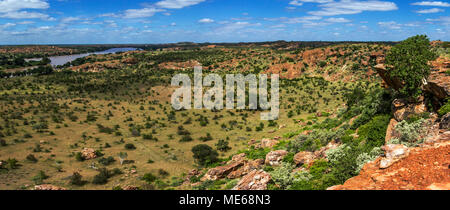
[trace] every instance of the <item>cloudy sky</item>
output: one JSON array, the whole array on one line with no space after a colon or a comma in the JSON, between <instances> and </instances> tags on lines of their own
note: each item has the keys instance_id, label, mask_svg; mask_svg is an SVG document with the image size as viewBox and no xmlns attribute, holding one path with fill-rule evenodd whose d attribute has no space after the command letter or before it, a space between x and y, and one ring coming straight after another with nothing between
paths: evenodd
<instances>
[{"instance_id":1,"label":"cloudy sky","mask_svg":"<svg viewBox=\"0 0 450 210\"><path fill-rule=\"evenodd\" d=\"M441 1L359 0L0 0L0 44L77 44L130 43L169 43L186 41L199 42L235 42L287 40L302 41L341 41L345 40L360 41L398 41L417 34L426 34L432 39L450 40L450 1Z\"/></svg>"}]
</instances>

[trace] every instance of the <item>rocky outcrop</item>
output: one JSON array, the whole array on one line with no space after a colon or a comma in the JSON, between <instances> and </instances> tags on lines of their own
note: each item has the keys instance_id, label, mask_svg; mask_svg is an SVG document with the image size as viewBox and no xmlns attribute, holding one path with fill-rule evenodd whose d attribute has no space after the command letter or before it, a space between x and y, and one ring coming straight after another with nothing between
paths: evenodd
<instances>
[{"instance_id":1,"label":"rocky outcrop","mask_svg":"<svg viewBox=\"0 0 450 210\"><path fill-rule=\"evenodd\" d=\"M256 140L251 140L249 143L249 145L253 145L256 149L263 148L272 148L279 143L279 141L275 139L262 139L258 144Z\"/></svg>"},{"instance_id":2,"label":"rocky outcrop","mask_svg":"<svg viewBox=\"0 0 450 210\"><path fill-rule=\"evenodd\" d=\"M240 162L236 162L223 166L219 166L215 168L209 169L208 171L202 179L202 181L211 180L216 180L224 178L229 174L234 171L238 169L242 166L244 165L244 161L238 161Z\"/></svg>"},{"instance_id":3,"label":"rocky outcrop","mask_svg":"<svg viewBox=\"0 0 450 210\"><path fill-rule=\"evenodd\" d=\"M81 152L82 157L86 160L94 159L98 157L97 156L95 150L91 148L84 148Z\"/></svg>"},{"instance_id":4,"label":"rocky outcrop","mask_svg":"<svg viewBox=\"0 0 450 210\"><path fill-rule=\"evenodd\" d=\"M391 165L390 167L383 169L380 168L381 157L376 160L365 165L359 175L348 180L342 185L330 187L329 190L450 190L450 178L449 174L450 154L450 135L443 135L446 133L436 137L438 143L421 145L420 147L410 149L409 154ZM398 154L404 153L400 151Z\"/></svg>"},{"instance_id":5,"label":"rocky outcrop","mask_svg":"<svg viewBox=\"0 0 450 210\"><path fill-rule=\"evenodd\" d=\"M34 190L52 191L55 191L66 190L65 188L59 187L52 185L46 184L42 184L44 185L36 185L34 188Z\"/></svg>"},{"instance_id":6,"label":"rocky outcrop","mask_svg":"<svg viewBox=\"0 0 450 210\"><path fill-rule=\"evenodd\" d=\"M408 119L409 116L414 115L419 115L427 111L424 98L422 97L420 98L419 98L418 102L410 102L406 100L402 99L396 99L393 101L392 108L394 117L397 122L400 122L406 119Z\"/></svg>"},{"instance_id":7,"label":"rocky outcrop","mask_svg":"<svg viewBox=\"0 0 450 210\"><path fill-rule=\"evenodd\" d=\"M266 155L265 164L272 166L277 166L281 164L281 162L283 159L288 153L287 151L283 150L276 150L278 151L274 151L270 152Z\"/></svg>"},{"instance_id":8,"label":"rocky outcrop","mask_svg":"<svg viewBox=\"0 0 450 210\"><path fill-rule=\"evenodd\" d=\"M387 144L395 135L395 127L397 126L398 122L397 120L393 119L392 118L389 124L386 132L385 143Z\"/></svg>"},{"instance_id":9,"label":"rocky outcrop","mask_svg":"<svg viewBox=\"0 0 450 210\"><path fill-rule=\"evenodd\" d=\"M385 157L380 160L380 168L383 169L387 168L394 164L396 162L407 156L409 151L408 147L407 147L403 145L385 145L387 146L383 146L382 148L385 153Z\"/></svg>"},{"instance_id":10,"label":"rocky outcrop","mask_svg":"<svg viewBox=\"0 0 450 210\"><path fill-rule=\"evenodd\" d=\"M135 186L129 185L127 187L126 185L123 189L123 190L128 191L134 191L139 190L139 188Z\"/></svg>"},{"instance_id":11,"label":"rocky outcrop","mask_svg":"<svg viewBox=\"0 0 450 210\"><path fill-rule=\"evenodd\" d=\"M241 177L245 175L246 175L252 171L261 169L263 166L265 161L262 159L259 159L255 160L245 161L244 166L239 168L239 169L232 172L226 177L229 179L233 179Z\"/></svg>"},{"instance_id":12,"label":"rocky outcrop","mask_svg":"<svg viewBox=\"0 0 450 210\"><path fill-rule=\"evenodd\" d=\"M296 165L301 165L308 166L315 161L315 157L314 153L306 151L304 151L296 154L293 159Z\"/></svg>"},{"instance_id":13,"label":"rocky outcrop","mask_svg":"<svg viewBox=\"0 0 450 210\"><path fill-rule=\"evenodd\" d=\"M267 185L271 180L271 175L266 172L262 170L254 170L251 172L243 177L233 189L234 190L265 190L267 189Z\"/></svg>"},{"instance_id":14,"label":"rocky outcrop","mask_svg":"<svg viewBox=\"0 0 450 210\"><path fill-rule=\"evenodd\" d=\"M450 130L450 113L448 113L442 117L440 121L440 129L446 130Z\"/></svg>"}]
</instances>

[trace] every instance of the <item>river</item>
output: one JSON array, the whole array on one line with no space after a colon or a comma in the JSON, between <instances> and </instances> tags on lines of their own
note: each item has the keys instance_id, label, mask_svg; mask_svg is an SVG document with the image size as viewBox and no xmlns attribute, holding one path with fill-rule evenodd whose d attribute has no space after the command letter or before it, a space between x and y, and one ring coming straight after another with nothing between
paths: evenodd
<instances>
[{"instance_id":1,"label":"river","mask_svg":"<svg viewBox=\"0 0 450 210\"><path fill-rule=\"evenodd\" d=\"M71 62L79 58L82 58L90 55L97 54L97 55L114 53L121 52L125 52L138 50L140 49L134 48L112 48L107 50L98 52L79 54L70 55L58 56L53 56L48 58L51 60L51 65L55 67L56 66L63 65L69 62ZM31 59L26 59L27 63L29 61L39 61L43 59L41 58L33 58Z\"/></svg>"}]
</instances>

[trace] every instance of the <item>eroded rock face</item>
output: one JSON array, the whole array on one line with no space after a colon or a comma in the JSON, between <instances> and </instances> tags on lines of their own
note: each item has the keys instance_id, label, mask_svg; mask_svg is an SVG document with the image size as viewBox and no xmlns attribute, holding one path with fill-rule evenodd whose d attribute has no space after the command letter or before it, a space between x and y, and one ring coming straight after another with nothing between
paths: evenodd
<instances>
[{"instance_id":1,"label":"eroded rock face","mask_svg":"<svg viewBox=\"0 0 450 210\"><path fill-rule=\"evenodd\" d=\"M43 190L50 191L63 190L67 190L64 188L58 187L53 185L45 184L41 185L37 185L33 188L36 190Z\"/></svg>"},{"instance_id":2,"label":"eroded rock face","mask_svg":"<svg viewBox=\"0 0 450 210\"><path fill-rule=\"evenodd\" d=\"M262 139L260 144L256 146L258 147L256 148L271 148L278 144L279 142L279 141L271 139Z\"/></svg>"},{"instance_id":3,"label":"eroded rock face","mask_svg":"<svg viewBox=\"0 0 450 210\"><path fill-rule=\"evenodd\" d=\"M395 127L397 126L398 122L397 120L393 119L392 118L388 126L385 139L386 145L395 135Z\"/></svg>"},{"instance_id":4,"label":"eroded rock face","mask_svg":"<svg viewBox=\"0 0 450 210\"><path fill-rule=\"evenodd\" d=\"M233 189L234 190L265 190L267 189L267 185L271 180L271 175L266 172L262 170L254 170L242 178L239 182Z\"/></svg>"},{"instance_id":5,"label":"eroded rock face","mask_svg":"<svg viewBox=\"0 0 450 210\"><path fill-rule=\"evenodd\" d=\"M306 151L305 151L297 153L294 157L294 161L296 164L297 165L303 165L308 166L315 161L315 157L314 153Z\"/></svg>"},{"instance_id":6,"label":"eroded rock face","mask_svg":"<svg viewBox=\"0 0 450 210\"><path fill-rule=\"evenodd\" d=\"M287 151L283 150L276 150L278 151L274 151L270 152L266 155L265 164L272 166L277 166L281 164L281 162L283 159L288 153Z\"/></svg>"},{"instance_id":7,"label":"eroded rock face","mask_svg":"<svg viewBox=\"0 0 450 210\"><path fill-rule=\"evenodd\" d=\"M81 151L82 157L86 160L88 160L97 158L97 156L94 149L90 148L85 148Z\"/></svg>"},{"instance_id":8,"label":"eroded rock face","mask_svg":"<svg viewBox=\"0 0 450 210\"><path fill-rule=\"evenodd\" d=\"M239 168L239 169L232 172L226 177L229 179L233 179L241 177L245 175L246 175L252 171L261 169L263 166L265 161L262 159L258 159L256 160L246 161L243 167Z\"/></svg>"},{"instance_id":9,"label":"eroded rock face","mask_svg":"<svg viewBox=\"0 0 450 210\"><path fill-rule=\"evenodd\" d=\"M135 186L129 185L127 187L126 185L123 189L123 190L128 191L134 191L139 190L139 188Z\"/></svg>"},{"instance_id":10,"label":"eroded rock face","mask_svg":"<svg viewBox=\"0 0 450 210\"><path fill-rule=\"evenodd\" d=\"M450 113L448 113L442 117L440 121L439 128L440 126L440 129L446 130L450 130Z\"/></svg>"},{"instance_id":11,"label":"eroded rock face","mask_svg":"<svg viewBox=\"0 0 450 210\"><path fill-rule=\"evenodd\" d=\"M407 156L409 151L408 147L407 147L403 145L396 145L390 144L392 145L387 145L382 147L382 148L385 152L385 157L381 159L380 164L380 168L383 169L387 168L394 164L396 162Z\"/></svg>"},{"instance_id":12,"label":"eroded rock face","mask_svg":"<svg viewBox=\"0 0 450 210\"><path fill-rule=\"evenodd\" d=\"M210 180L214 181L219 179L224 178L230 173L238 169L242 166L244 165L244 161L238 161L240 162L236 162L223 166L219 166L215 168L209 169L208 171L202 179L202 181Z\"/></svg>"},{"instance_id":13,"label":"eroded rock face","mask_svg":"<svg viewBox=\"0 0 450 210\"><path fill-rule=\"evenodd\" d=\"M406 119L408 119L409 116L414 115L418 115L423 113L427 111L427 107L426 106L423 97L421 98L420 98L418 102L409 102L403 99L395 99L393 102L392 108L394 117L397 122L400 122Z\"/></svg>"}]
</instances>

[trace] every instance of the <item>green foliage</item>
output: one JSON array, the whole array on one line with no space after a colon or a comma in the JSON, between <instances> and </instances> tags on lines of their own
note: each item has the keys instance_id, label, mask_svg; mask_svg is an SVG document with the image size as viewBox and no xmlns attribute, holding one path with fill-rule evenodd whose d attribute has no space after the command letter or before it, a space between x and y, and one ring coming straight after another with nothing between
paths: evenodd
<instances>
[{"instance_id":1,"label":"green foliage","mask_svg":"<svg viewBox=\"0 0 450 210\"><path fill-rule=\"evenodd\" d=\"M250 149L242 152L246 154L246 157L252 160L261 159L265 159L266 155L270 152L270 149L268 148L260 148L256 149Z\"/></svg>"},{"instance_id":2,"label":"green foliage","mask_svg":"<svg viewBox=\"0 0 450 210\"><path fill-rule=\"evenodd\" d=\"M193 156L197 163L201 166L207 166L205 165L211 164L217 161L218 159L218 155L217 151L213 150L210 146L203 144L199 144L201 145L197 145L192 148Z\"/></svg>"},{"instance_id":3,"label":"green foliage","mask_svg":"<svg viewBox=\"0 0 450 210\"><path fill-rule=\"evenodd\" d=\"M94 178L92 182L94 184L98 185L102 185L107 183L109 178L113 176L114 174L109 171L109 170L105 168L101 168L100 167L99 172Z\"/></svg>"},{"instance_id":4,"label":"green foliage","mask_svg":"<svg viewBox=\"0 0 450 210\"><path fill-rule=\"evenodd\" d=\"M425 125L426 121L427 120L421 119L420 120L410 123L407 121L403 121L397 124L395 128L396 132L399 133L399 138L397 138L391 139L391 143L399 143L404 144L404 145L409 147L413 147L421 143L422 143L423 139L419 139L425 130L424 123Z\"/></svg>"},{"instance_id":5,"label":"green foliage","mask_svg":"<svg viewBox=\"0 0 450 210\"><path fill-rule=\"evenodd\" d=\"M86 182L82 180L82 175L78 172L74 172L72 176L69 177L70 183L72 185L81 186L85 184Z\"/></svg>"},{"instance_id":6,"label":"green foliage","mask_svg":"<svg viewBox=\"0 0 450 210\"><path fill-rule=\"evenodd\" d=\"M366 140L366 148L369 148L369 152L372 148L377 147L379 147L385 144L386 131L390 121L390 116L388 115L382 115L374 117L369 123L368 123L364 125L359 128L358 134L360 138Z\"/></svg>"},{"instance_id":7,"label":"green foliage","mask_svg":"<svg viewBox=\"0 0 450 210\"><path fill-rule=\"evenodd\" d=\"M135 150L136 148L134 144L129 143L125 145L124 148L128 150Z\"/></svg>"},{"instance_id":8,"label":"green foliage","mask_svg":"<svg viewBox=\"0 0 450 210\"><path fill-rule=\"evenodd\" d=\"M38 162L37 158L32 154L29 154L26 158L27 160L33 163L34 163Z\"/></svg>"},{"instance_id":9,"label":"green foliage","mask_svg":"<svg viewBox=\"0 0 450 210\"><path fill-rule=\"evenodd\" d=\"M226 152L232 149L229 145L229 142L222 139L221 140L220 139L216 145L217 149L218 150L224 152Z\"/></svg>"},{"instance_id":10,"label":"green foliage","mask_svg":"<svg viewBox=\"0 0 450 210\"><path fill-rule=\"evenodd\" d=\"M146 175L145 173L142 179L148 183L150 184L151 183L155 182L157 179L158 178L154 175L150 173L146 173Z\"/></svg>"},{"instance_id":11,"label":"green foliage","mask_svg":"<svg viewBox=\"0 0 450 210\"><path fill-rule=\"evenodd\" d=\"M414 98L418 97L422 92L421 88L423 80L428 78L431 68L428 62L436 59L436 55L431 49L430 41L426 35L416 35L418 36L411 37L403 41L399 44L393 47L386 57L386 63L390 71L391 78L398 79L403 83L402 87L398 91L403 96Z\"/></svg>"},{"instance_id":12,"label":"green foliage","mask_svg":"<svg viewBox=\"0 0 450 210\"><path fill-rule=\"evenodd\" d=\"M439 109L438 114L441 116L443 116L450 112L450 99L447 99L447 101L444 106L443 106Z\"/></svg>"},{"instance_id":13,"label":"green foliage","mask_svg":"<svg viewBox=\"0 0 450 210\"><path fill-rule=\"evenodd\" d=\"M44 183L43 182L44 180L49 178L50 177L46 175L44 171L39 171L37 175L32 178L32 182L33 180L36 185L40 185Z\"/></svg>"},{"instance_id":14,"label":"green foliage","mask_svg":"<svg viewBox=\"0 0 450 210\"><path fill-rule=\"evenodd\" d=\"M107 166L113 163L114 161L115 163L115 159L111 156L107 157L109 158L104 158L104 157L98 160L99 163L105 166Z\"/></svg>"},{"instance_id":15,"label":"green foliage","mask_svg":"<svg viewBox=\"0 0 450 210\"><path fill-rule=\"evenodd\" d=\"M273 181L282 189L287 189L293 183L294 179L293 174L292 176L291 172L294 168L294 166L292 164L283 162L279 167L273 168L275 169L271 172L270 173Z\"/></svg>"},{"instance_id":16,"label":"green foliage","mask_svg":"<svg viewBox=\"0 0 450 210\"><path fill-rule=\"evenodd\" d=\"M378 157L383 154L381 147L376 147L369 153L363 153L358 156L356 160L357 167L356 172L357 173L359 173L365 164L369 162L373 161Z\"/></svg>"}]
</instances>

